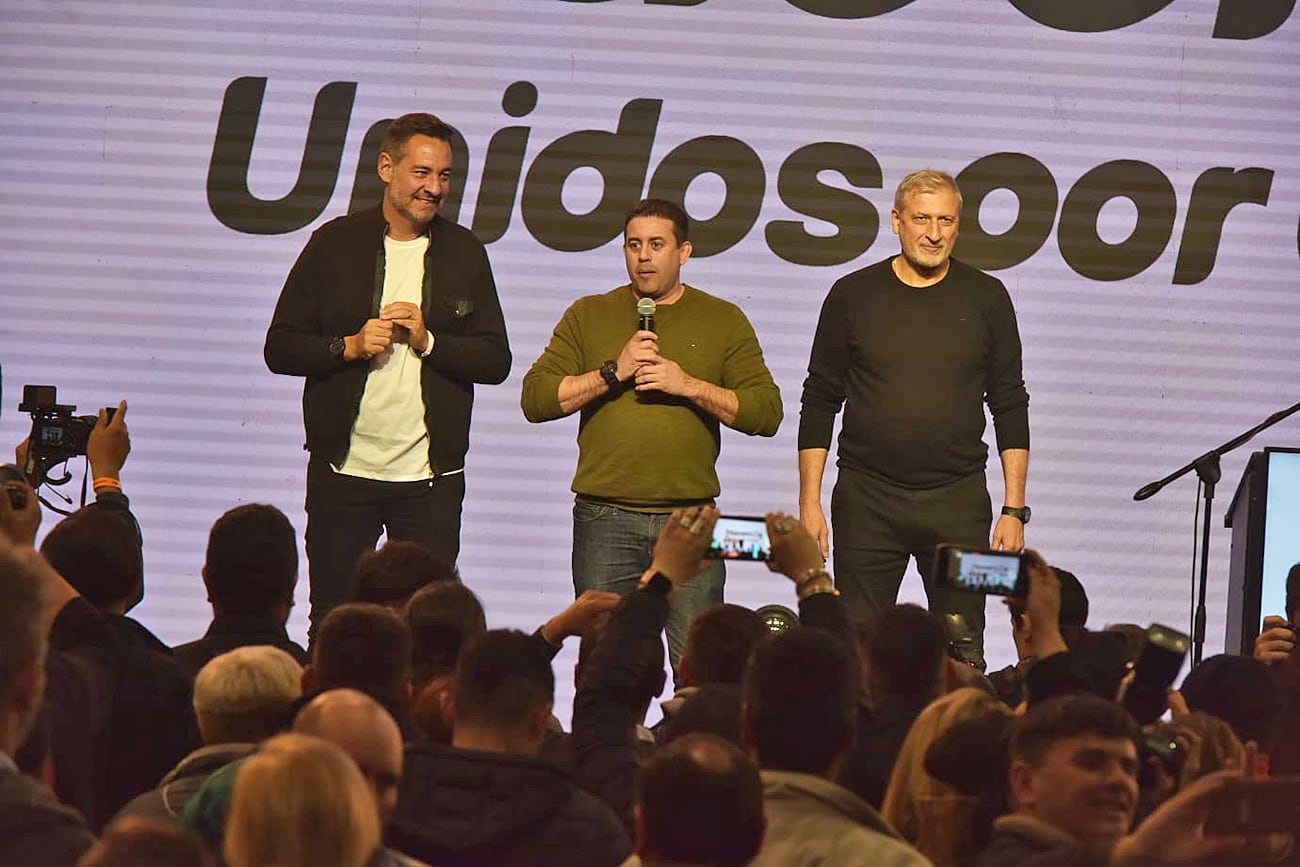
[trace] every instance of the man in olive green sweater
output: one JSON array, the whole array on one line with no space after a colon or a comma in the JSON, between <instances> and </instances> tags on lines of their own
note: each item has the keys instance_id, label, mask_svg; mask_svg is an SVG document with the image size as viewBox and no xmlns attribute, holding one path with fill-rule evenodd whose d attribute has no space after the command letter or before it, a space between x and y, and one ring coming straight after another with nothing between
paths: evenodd
<instances>
[{"instance_id":1,"label":"man in olive green sweater","mask_svg":"<svg viewBox=\"0 0 1300 867\"><path fill-rule=\"evenodd\" d=\"M712 503L721 491L715 465L720 448L720 423L749 435L773 436L784 414L778 388L766 366L753 328L737 306L681 283L680 270L691 254L688 218L680 206L650 198L636 205L625 221L624 253L631 283L607 293L580 298L565 312L544 352L524 378L521 404L529 422L543 422L581 411L578 434L579 458L572 488L576 495L574 512L573 577L576 594L590 588L623 592L632 590L650 564L650 555L668 514L677 507ZM671 660L675 670L692 616L722 601L725 572L720 560L675 595L667 627ZM638 330L637 302L646 298L655 302L654 330Z\"/></svg>"}]
</instances>

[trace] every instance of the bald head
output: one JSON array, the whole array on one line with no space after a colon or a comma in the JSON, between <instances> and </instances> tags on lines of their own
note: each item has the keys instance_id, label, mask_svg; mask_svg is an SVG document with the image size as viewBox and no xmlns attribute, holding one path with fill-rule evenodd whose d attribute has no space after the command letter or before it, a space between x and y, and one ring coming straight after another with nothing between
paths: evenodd
<instances>
[{"instance_id":1,"label":"bald head","mask_svg":"<svg viewBox=\"0 0 1300 867\"><path fill-rule=\"evenodd\" d=\"M336 745L352 758L374 791L382 822L386 822L395 807L403 763L403 745L400 730L389 712L371 697L359 691L345 688L327 691L317 696L300 710L293 725L293 732L315 736Z\"/></svg>"}]
</instances>

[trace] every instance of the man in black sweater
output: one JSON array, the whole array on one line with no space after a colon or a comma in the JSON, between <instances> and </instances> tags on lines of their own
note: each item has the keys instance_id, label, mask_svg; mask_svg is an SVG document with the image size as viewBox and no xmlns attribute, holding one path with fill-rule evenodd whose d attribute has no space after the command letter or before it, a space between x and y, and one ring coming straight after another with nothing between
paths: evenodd
<instances>
[{"instance_id":1,"label":"man in black sweater","mask_svg":"<svg viewBox=\"0 0 1300 867\"><path fill-rule=\"evenodd\" d=\"M844 277L831 290L822 309L804 386L799 436L800 518L829 556L828 528L821 501L822 480L836 414L845 406L831 516L836 539L834 570L851 617L864 621L894 602L909 558L915 556L933 611L963 615L970 637L982 658L984 616L982 595L948 593L931 574L934 546L944 542L984 547L990 543L991 506L986 486L983 401L992 413L1005 482L1004 505L992 535L992 548L1021 551L1029 512L1024 500L1029 451L1028 400L1021 373L1021 347L1014 311L1003 283L950 256L959 231L961 195L950 175L926 169L905 176L896 192L891 225L900 238L902 253Z\"/></svg>"}]
</instances>

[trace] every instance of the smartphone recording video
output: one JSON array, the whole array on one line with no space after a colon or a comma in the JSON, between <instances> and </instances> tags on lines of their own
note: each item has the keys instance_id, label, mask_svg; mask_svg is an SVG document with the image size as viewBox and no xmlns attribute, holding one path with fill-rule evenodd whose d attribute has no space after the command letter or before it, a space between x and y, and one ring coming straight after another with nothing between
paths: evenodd
<instances>
[{"instance_id":1,"label":"smartphone recording video","mask_svg":"<svg viewBox=\"0 0 1300 867\"><path fill-rule=\"evenodd\" d=\"M1021 554L945 544L936 547L934 572L939 582L951 588L990 595L1013 596L1025 596L1028 591L1028 571Z\"/></svg>"},{"instance_id":2,"label":"smartphone recording video","mask_svg":"<svg viewBox=\"0 0 1300 867\"><path fill-rule=\"evenodd\" d=\"M1247 836L1271 833L1300 833L1300 776L1260 779L1243 779L1230 781L1214 794L1205 824L1205 834L1215 836Z\"/></svg>"},{"instance_id":3,"label":"smartphone recording video","mask_svg":"<svg viewBox=\"0 0 1300 867\"><path fill-rule=\"evenodd\" d=\"M721 516L714 526L710 547L706 554L708 558L735 560L765 561L771 558L771 544L768 536L766 522L763 517Z\"/></svg>"}]
</instances>

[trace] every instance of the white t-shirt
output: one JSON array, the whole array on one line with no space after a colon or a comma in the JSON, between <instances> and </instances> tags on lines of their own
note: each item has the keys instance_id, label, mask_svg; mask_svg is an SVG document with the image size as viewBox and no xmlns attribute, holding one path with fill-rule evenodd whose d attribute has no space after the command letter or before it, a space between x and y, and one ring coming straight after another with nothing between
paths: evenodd
<instances>
[{"instance_id":1,"label":"white t-shirt","mask_svg":"<svg viewBox=\"0 0 1300 867\"><path fill-rule=\"evenodd\" d=\"M349 451L343 465L334 469L343 474L383 481L421 481L433 476L428 457L428 435L421 384L421 355L408 344L409 334L400 327L394 329L394 339L388 351L372 358L358 415L352 431ZM427 235L408 241L399 241L385 236L385 277L380 307L401 300L421 306L425 254L428 244Z\"/></svg>"}]
</instances>

